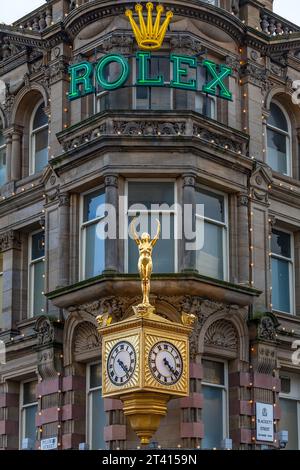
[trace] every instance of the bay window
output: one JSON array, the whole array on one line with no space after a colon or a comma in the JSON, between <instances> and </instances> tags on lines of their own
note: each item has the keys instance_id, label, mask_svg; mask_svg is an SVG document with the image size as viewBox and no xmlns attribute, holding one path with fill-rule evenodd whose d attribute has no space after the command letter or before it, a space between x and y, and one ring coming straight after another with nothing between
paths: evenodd
<instances>
[{"instance_id":1,"label":"bay window","mask_svg":"<svg viewBox=\"0 0 300 470\"><path fill-rule=\"evenodd\" d=\"M227 364L224 362L213 360L203 359L202 362L203 370L202 391L204 399L202 414L202 419L204 427L204 437L201 444L202 449L208 449L221 448L221 441L226 437L228 430L228 381Z\"/></svg>"},{"instance_id":2,"label":"bay window","mask_svg":"<svg viewBox=\"0 0 300 470\"><path fill-rule=\"evenodd\" d=\"M31 138L30 143L30 174L33 174L42 171L48 162L48 139L49 135L48 124L48 118L44 111L44 103L39 103L36 107L33 113L31 122L30 131Z\"/></svg>"},{"instance_id":3,"label":"bay window","mask_svg":"<svg viewBox=\"0 0 300 470\"><path fill-rule=\"evenodd\" d=\"M87 384L88 389L87 396L87 432L89 447L92 450L105 449L106 446L104 438L104 429L106 421L104 406L104 401L102 397L102 388L101 365L99 364L88 365Z\"/></svg>"},{"instance_id":4,"label":"bay window","mask_svg":"<svg viewBox=\"0 0 300 470\"><path fill-rule=\"evenodd\" d=\"M128 202L127 216L128 218L128 227L134 217L138 216L140 222L137 226L137 233L148 232L152 238L156 235L157 225L156 218L160 221L162 230L159 240L153 251L153 273L173 273L177 268L176 250L175 235L174 237L176 212L174 204L175 202L175 182L159 181L127 181ZM130 273L137 273L138 253L135 241L129 236L127 247L125 254L127 270ZM144 207L137 207L141 205Z\"/></svg>"},{"instance_id":5,"label":"bay window","mask_svg":"<svg viewBox=\"0 0 300 470\"><path fill-rule=\"evenodd\" d=\"M287 430L289 434L288 439L288 443L285 449L290 450L300 450L300 376L295 374L291 374L283 372L281 378L280 411L281 409L280 430Z\"/></svg>"},{"instance_id":6,"label":"bay window","mask_svg":"<svg viewBox=\"0 0 300 470\"><path fill-rule=\"evenodd\" d=\"M135 86L136 93L135 98L135 109L148 110L168 110L172 109L172 89L169 88L170 84L170 61L168 57L152 56L149 62L149 77L155 78L161 75L164 77L165 87L154 87L156 86L149 87ZM135 67L138 67L137 63Z\"/></svg>"},{"instance_id":7,"label":"bay window","mask_svg":"<svg viewBox=\"0 0 300 470\"><path fill-rule=\"evenodd\" d=\"M271 258L272 280L272 305L273 309L279 311L287 313L294 313L294 273L293 250L293 234L281 230L273 229L271 237Z\"/></svg>"},{"instance_id":8,"label":"bay window","mask_svg":"<svg viewBox=\"0 0 300 470\"><path fill-rule=\"evenodd\" d=\"M82 196L82 212L81 235L81 279L87 279L102 274L105 266L105 240L101 235L104 223L105 211L104 212L105 196L105 192L104 188L102 188L88 193Z\"/></svg>"},{"instance_id":9,"label":"bay window","mask_svg":"<svg viewBox=\"0 0 300 470\"><path fill-rule=\"evenodd\" d=\"M273 102L270 106L270 115L267 122L267 162L273 170L285 175L291 176L291 126L287 115L281 105Z\"/></svg>"},{"instance_id":10,"label":"bay window","mask_svg":"<svg viewBox=\"0 0 300 470\"><path fill-rule=\"evenodd\" d=\"M20 398L20 447L21 447L23 439L31 439L33 448L36 440L36 426L35 422L37 410L38 408L37 404L36 391L37 381L29 381L21 383Z\"/></svg>"},{"instance_id":11,"label":"bay window","mask_svg":"<svg viewBox=\"0 0 300 470\"><path fill-rule=\"evenodd\" d=\"M29 264L28 268L29 274L29 316L32 317L42 315L45 311L46 299L44 294L45 286L45 249L44 232L42 231L32 233L29 237Z\"/></svg>"},{"instance_id":12,"label":"bay window","mask_svg":"<svg viewBox=\"0 0 300 470\"><path fill-rule=\"evenodd\" d=\"M3 126L1 120L0 122L0 188L6 181L6 142L5 138L3 134Z\"/></svg>"},{"instance_id":13,"label":"bay window","mask_svg":"<svg viewBox=\"0 0 300 470\"><path fill-rule=\"evenodd\" d=\"M201 188L197 188L196 193L196 204L200 204L204 206L204 244L203 248L197 251L196 256L196 267L200 274L219 279L226 280L228 276L228 266L227 229L226 200L224 195ZM198 219L199 222L203 215L196 214L196 228Z\"/></svg>"}]
</instances>

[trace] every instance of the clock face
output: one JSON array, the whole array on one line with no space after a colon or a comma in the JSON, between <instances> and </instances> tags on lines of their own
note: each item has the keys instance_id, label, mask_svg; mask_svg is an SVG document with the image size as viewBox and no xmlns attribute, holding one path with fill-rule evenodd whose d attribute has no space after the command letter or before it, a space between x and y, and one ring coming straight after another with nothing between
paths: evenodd
<instances>
[{"instance_id":1,"label":"clock face","mask_svg":"<svg viewBox=\"0 0 300 470\"><path fill-rule=\"evenodd\" d=\"M107 362L107 372L110 380L113 384L117 386L121 386L125 384L130 380L134 373L136 365L136 353L134 348L131 343L125 341L121 341L114 345L114 346L110 352Z\"/></svg>"},{"instance_id":2,"label":"clock face","mask_svg":"<svg viewBox=\"0 0 300 470\"><path fill-rule=\"evenodd\" d=\"M149 367L154 378L160 383L164 385L174 385L180 378L182 374L183 368L183 363L181 355L177 348L171 343L166 341L162 341L155 344L151 349L149 355Z\"/></svg>"}]
</instances>

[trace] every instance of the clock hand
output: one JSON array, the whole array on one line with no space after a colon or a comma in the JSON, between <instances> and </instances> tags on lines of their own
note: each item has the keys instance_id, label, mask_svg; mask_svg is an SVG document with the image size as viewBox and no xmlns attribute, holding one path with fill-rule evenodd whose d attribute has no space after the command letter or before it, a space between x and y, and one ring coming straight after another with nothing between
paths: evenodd
<instances>
[{"instance_id":1,"label":"clock hand","mask_svg":"<svg viewBox=\"0 0 300 470\"><path fill-rule=\"evenodd\" d=\"M174 375L175 373L175 369L170 365L169 361L165 358L163 360L164 363L169 369Z\"/></svg>"},{"instance_id":2,"label":"clock hand","mask_svg":"<svg viewBox=\"0 0 300 470\"><path fill-rule=\"evenodd\" d=\"M127 375L128 373L128 369L127 367L122 360L118 359L117 361L120 366L126 373Z\"/></svg>"}]
</instances>

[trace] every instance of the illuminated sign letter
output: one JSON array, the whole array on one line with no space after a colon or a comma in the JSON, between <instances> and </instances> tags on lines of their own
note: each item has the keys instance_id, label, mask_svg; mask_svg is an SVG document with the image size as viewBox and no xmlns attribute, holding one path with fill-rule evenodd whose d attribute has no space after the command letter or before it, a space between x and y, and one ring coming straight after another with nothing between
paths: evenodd
<instances>
[{"instance_id":1,"label":"illuminated sign letter","mask_svg":"<svg viewBox=\"0 0 300 470\"><path fill-rule=\"evenodd\" d=\"M96 79L98 83L103 89L108 90L114 90L123 86L127 80L129 76L129 67L128 60L124 57L120 55L116 54L109 54L100 59L97 65L96 70ZM114 62L120 65L120 73L117 79L113 82L109 82L105 77L104 70L107 66Z\"/></svg>"},{"instance_id":2,"label":"illuminated sign letter","mask_svg":"<svg viewBox=\"0 0 300 470\"><path fill-rule=\"evenodd\" d=\"M209 60L204 60L202 64L210 73L213 78L210 82L204 85L203 86L202 91L216 96L217 92L217 88L219 88L219 96L228 100L232 100L232 94L224 83L223 80L228 76L232 75L232 69L225 65L219 65L219 72L217 71L217 67L215 63Z\"/></svg>"},{"instance_id":3,"label":"illuminated sign letter","mask_svg":"<svg viewBox=\"0 0 300 470\"><path fill-rule=\"evenodd\" d=\"M73 65L69 67L70 79L70 90L68 96L70 100L76 99L80 97L93 92L94 88L92 83L93 65L88 62L82 62L79 64Z\"/></svg>"},{"instance_id":4,"label":"illuminated sign letter","mask_svg":"<svg viewBox=\"0 0 300 470\"><path fill-rule=\"evenodd\" d=\"M183 67L183 65L187 65L189 67L193 69L197 69L197 61L195 57L191 57L173 54L171 54L171 61L173 64L173 79L170 84L171 87L179 88L189 90L197 90L197 84L195 79L190 79L182 80L182 78L188 76L188 68Z\"/></svg>"},{"instance_id":5,"label":"illuminated sign letter","mask_svg":"<svg viewBox=\"0 0 300 470\"><path fill-rule=\"evenodd\" d=\"M151 56L152 55L148 52L143 52L140 51L136 53L136 58L138 62L139 68L139 72L137 80L137 85L146 86L163 86L164 84L164 77L162 76L161 75L155 78L149 78L149 68Z\"/></svg>"}]
</instances>

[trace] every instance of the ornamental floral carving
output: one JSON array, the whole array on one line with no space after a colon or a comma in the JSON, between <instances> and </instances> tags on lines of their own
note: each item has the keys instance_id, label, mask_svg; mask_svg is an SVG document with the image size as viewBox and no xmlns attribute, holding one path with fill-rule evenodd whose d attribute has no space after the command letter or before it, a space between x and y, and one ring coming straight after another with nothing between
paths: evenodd
<instances>
[{"instance_id":1,"label":"ornamental floral carving","mask_svg":"<svg viewBox=\"0 0 300 470\"><path fill-rule=\"evenodd\" d=\"M41 346L48 345L54 342L55 334L54 327L49 318L43 316L39 318L38 318L35 325L34 329L37 333L37 342L38 346Z\"/></svg>"},{"instance_id":2,"label":"ornamental floral carving","mask_svg":"<svg viewBox=\"0 0 300 470\"><path fill-rule=\"evenodd\" d=\"M169 135L180 135L185 134L185 124L178 122L165 122L161 123L156 121L153 122L149 121L115 121L113 125L113 129L115 134L120 135L127 135L136 136L140 135L145 136L162 135L160 136Z\"/></svg>"}]
</instances>

